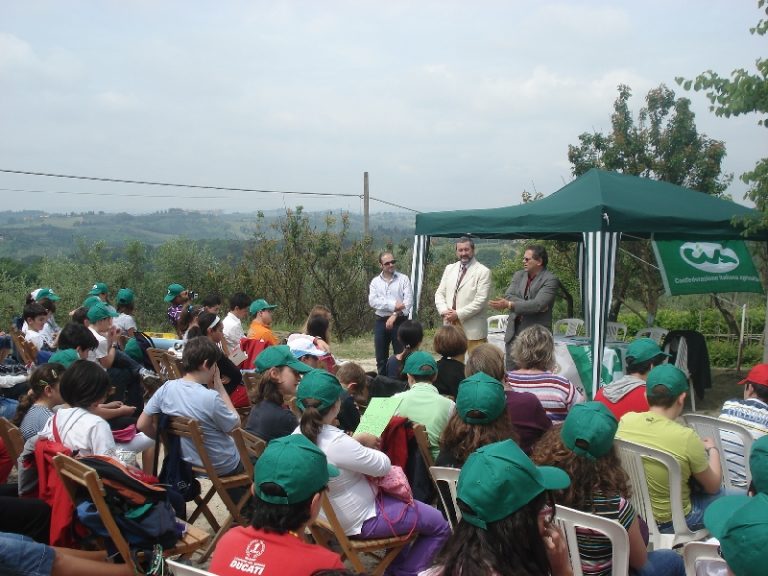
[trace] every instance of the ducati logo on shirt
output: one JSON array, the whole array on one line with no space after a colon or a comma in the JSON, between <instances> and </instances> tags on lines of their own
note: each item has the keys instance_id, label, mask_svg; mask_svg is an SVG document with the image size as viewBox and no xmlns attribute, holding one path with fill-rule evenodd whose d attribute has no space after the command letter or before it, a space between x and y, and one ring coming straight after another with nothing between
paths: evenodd
<instances>
[{"instance_id":1,"label":"ducati logo on shirt","mask_svg":"<svg viewBox=\"0 0 768 576\"><path fill-rule=\"evenodd\" d=\"M229 566L245 574L262 575L267 565L255 561L265 552L266 547L265 543L259 539L255 539L249 543L245 550L245 558L234 557Z\"/></svg>"},{"instance_id":2,"label":"ducati logo on shirt","mask_svg":"<svg viewBox=\"0 0 768 576\"><path fill-rule=\"evenodd\" d=\"M263 541L259 539L251 540L246 549L246 557L249 561L253 561L264 553L266 547Z\"/></svg>"}]
</instances>

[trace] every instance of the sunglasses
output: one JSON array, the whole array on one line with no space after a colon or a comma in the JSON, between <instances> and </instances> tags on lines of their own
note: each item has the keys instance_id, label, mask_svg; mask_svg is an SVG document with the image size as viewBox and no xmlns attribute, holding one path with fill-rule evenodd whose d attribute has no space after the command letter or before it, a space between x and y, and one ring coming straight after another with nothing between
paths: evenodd
<instances>
[{"instance_id":1,"label":"sunglasses","mask_svg":"<svg viewBox=\"0 0 768 576\"><path fill-rule=\"evenodd\" d=\"M523 259L521 259L525 262L528 262L532 260L533 260L533 258L523 257Z\"/></svg>"},{"instance_id":2,"label":"sunglasses","mask_svg":"<svg viewBox=\"0 0 768 576\"><path fill-rule=\"evenodd\" d=\"M385 266L394 265L396 262L396 260L390 260L392 261L383 262L382 265Z\"/></svg>"}]
</instances>

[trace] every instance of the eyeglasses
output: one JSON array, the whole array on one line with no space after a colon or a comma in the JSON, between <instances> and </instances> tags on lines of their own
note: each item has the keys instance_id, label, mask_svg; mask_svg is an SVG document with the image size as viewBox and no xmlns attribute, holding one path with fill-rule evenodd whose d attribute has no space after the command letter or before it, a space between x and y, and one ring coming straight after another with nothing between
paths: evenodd
<instances>
[{"instance_id":1,"label":"eyeglasses","mask_svg":"<svg viewBox=\"0 0 768 576\"><path fill-rule=\"evenodd\" d=\"M523 257L523 262L528 262L532 260L533 260L533 258Z\"/></svg>"},{"instance_id":2,"label":"eyeglasses","mask_svg":"<svg viewBox=\"0 0 768 576\"><path fill-rule=\"evenodd\" d=\"M390 260L392 261L384 262L382 264L383 266L387 266L394 265L396 262L396 260Z\"/></svg>"}]
</instances>

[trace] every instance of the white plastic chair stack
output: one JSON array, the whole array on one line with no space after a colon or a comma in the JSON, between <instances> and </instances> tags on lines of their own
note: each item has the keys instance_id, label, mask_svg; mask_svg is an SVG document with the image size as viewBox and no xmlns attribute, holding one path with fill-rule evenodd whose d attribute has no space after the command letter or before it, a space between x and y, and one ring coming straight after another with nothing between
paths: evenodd
<instances>
[{"instance_id":1,"label":"white plastic chair stack","mask_svg":"<svg viewBox=\"0 0 768 576\"><path fill-rule=\"evenodd\" d=\"M648 328L643 328L637 331L635 338L649 338L656 341L660 346L664 338L669 331L663 328L659 327L646 327Z\"/></svg>"},{"instance_id":2,"label":"white plastic chair stack","mask_svg":"<svg viewBox=\"0 0 768 576\"><path fill-rule=\"evenodd\" d=\"M555 322L553 328L554 335L571 336L583 335L585 331L584 328L584 321L577 318L565 318L567 319L562 319Z\"/></svg>"},{"instance_id":3,"label":"white plastic chair stack","mask_svg":"<svg viewBox=\"0 0 768 576\"><path fill-rule=\"evenodd\" d=\"M614 322L606 322L606 341L614 341L612 342L624 341L626 340L627 330L627 325L622 323Z\"/></svg>"}]
</instances>

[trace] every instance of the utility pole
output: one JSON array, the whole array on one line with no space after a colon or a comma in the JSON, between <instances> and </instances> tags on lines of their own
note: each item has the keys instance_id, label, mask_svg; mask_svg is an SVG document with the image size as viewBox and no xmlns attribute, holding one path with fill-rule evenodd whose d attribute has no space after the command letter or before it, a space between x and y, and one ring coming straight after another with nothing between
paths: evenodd
<instances>
[{"instance_id":1,"label":"utility pole","mask_svg":"<svg viewBox=\"0 0 768 576\"><path fill-rule=\"evenodd\" d=\"M368 172L364 172L364 235L367 236L369 235L369 183Z\"/></svg>"}]
</instances>

